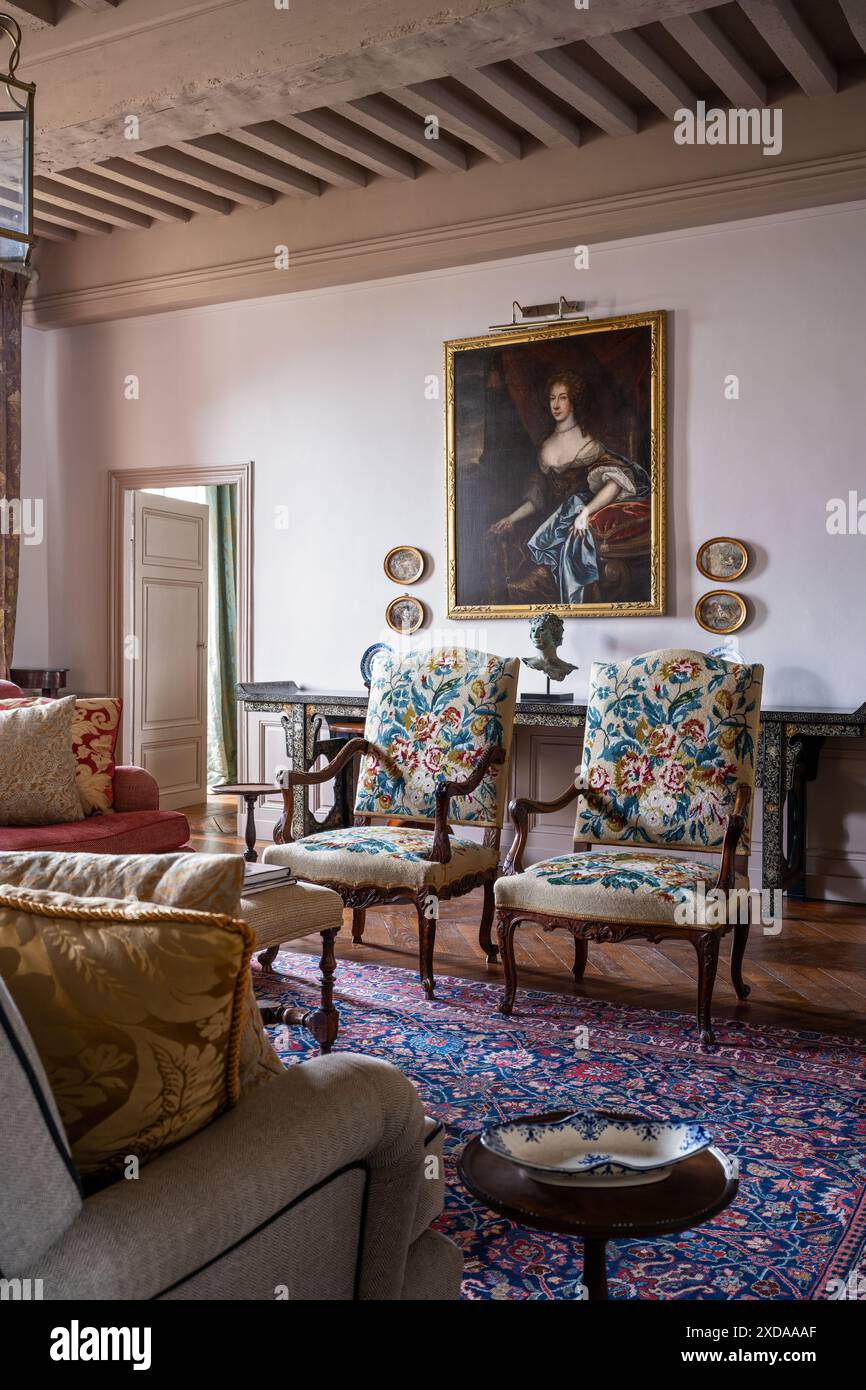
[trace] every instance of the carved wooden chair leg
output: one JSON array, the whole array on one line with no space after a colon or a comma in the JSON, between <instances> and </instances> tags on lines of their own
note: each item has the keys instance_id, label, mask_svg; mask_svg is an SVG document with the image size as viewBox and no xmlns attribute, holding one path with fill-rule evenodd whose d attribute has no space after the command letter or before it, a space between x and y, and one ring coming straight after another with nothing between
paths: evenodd
<instances>
[{"instance_id":1,"label":"carved wooden chair leg","mask_svg":"<svg viewBox=\"0 0 866 1390\"><path fill-rule=\"evenodd\" d=\"M419 975L426 999L433 999L435 984L433 970L433 960L439 901L436 893L425 889L417 894L415 900L418 917L419 937Z\"/></svg>"},{"instance_id":2,"label":"carved wooden chair leg","mask_svg":"<svg viewBox=\"0 0 866 1390\"><path fill-rule=\"evenodd\" d=\"M322 952L319 964L321 975L321 990L319 1007L315 1009L306 1009L302 1007L288 1007L283 1010L281 1020L284 1025L301 1025L309 1031L318 1043L322 1054L329 1053L338 1035L339 1015L333 1003L333 980L336 966L334 943L340 927L322 929L320 933L322 940Z\"/></svg>"},{"instance_id":3,"label":"carved wooden chair leg","mask_svg":"<svg viewBox=\"0 0 866 1390\"><path fill-rule=\"evenodd\" d=\"M481 948L485 953L487 962L493 964L498 960L498 949L492 940L492 932L495 907L494 884L491 880L484 883L484 898L482 915L479 932L479 943Z\"/></svg>"},{"instance_id":4,"label":"carved wooden chair leg","mask_svg":"<svg viewBox=\"0 0 866 1390\"><path fill-rule=\"evenodd\" d=\"M353 944L359 944L363 941L363 937L365 925L366 913L366 909L353 909L352 914L352 938Z\"/></svg>"},{"instance_id":5,"label":"carved wooden chair leg","mask_svg":"<svg viewBox=\"0 0 866 1390\"><path fill-rule=\"evenodd\" d=\"M715 1042L711 1019L712 997L718 961L720 939L718 931L709 931L696 938L694 943L698 959L698 981L697 1020L701 1044L711 1045Z\"/></svg>"},{"instance_id":6,"label":"carved wooden chair leg","mask_svg":"<svg viewBox=\"0 0 866 1390\"><path fill-rule=\"evenodd\" d=\"M499 1012L510 1016L513 1008L517 986L517 972L514 948L514 933L519 919L504 909L500 909L497 918L497 935L505 976L505 989L499 1005Z\"/></svg>"},{"instance_id":7,"label":"carved wooden chair leg","mask_svg":"<svg viewBox=\"0 0 866 1390\"><path fill-rule=\"evenodd\" d=\"M572 967L572 973L576 983L582 980L585 970L588 954L588 944L587 940L574 934L574 963Z\"/></svg>"},{"instance_id":8,"label":"carved wooden chair leg","mask_svg":"<svg viewBox=\"0 0 866 1390\"><path fill-rule=\"evenodd\" d=\"M742 974L742 964L749 936L750 925L748 921L736 925L734 929L731 962L731 977L738 999L744 1000L750 996L750 986L744 982Z\"/></svg>"},{"instance_id":9,"label":"carved wooden chair leg","mask_svg":"<svg viewBox=\"0 0 866 1390\"><path fill-rule=\"evenodd\" d=\"M258 960L260 965L263 970L270 970L278 953L279 949L279 945L273 945L258 953Z\"/></svg>"}]
</instances>

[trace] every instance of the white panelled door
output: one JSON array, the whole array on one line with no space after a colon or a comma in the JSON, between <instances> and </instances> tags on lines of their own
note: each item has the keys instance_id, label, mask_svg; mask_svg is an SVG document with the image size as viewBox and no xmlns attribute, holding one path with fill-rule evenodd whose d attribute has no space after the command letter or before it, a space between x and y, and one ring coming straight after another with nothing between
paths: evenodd
<instances>
[{"instance_id":1,"label":"white panelled door","mask_svg":"<svg viewBox=\"0 0 866 1390\"><path fill-rule=\"evenodd\" d=\"M208 581L209 510L207 505L136 491L133 510L133 546L132 619L135 644L132 689L132 761L150 772L159 783L161 808L170 809L193 805L206 800Z\"/></svg>"}]
</instances>

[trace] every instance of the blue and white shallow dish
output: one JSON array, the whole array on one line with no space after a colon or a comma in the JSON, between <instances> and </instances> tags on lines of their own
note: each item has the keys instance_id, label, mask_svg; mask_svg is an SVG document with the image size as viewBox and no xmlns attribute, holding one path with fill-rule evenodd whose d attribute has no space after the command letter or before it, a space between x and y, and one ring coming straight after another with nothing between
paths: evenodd
<instances>
[{"instance_id":1,"label":"blue and white shallow dish","mask_svg":"<svg viewBox=\"0 0 866 1390\"><path fill-rule=\"evenodd\" d=\"M578 1110L554 1122L524 1121L487 1126L481 1133L481 1143L492 1152L527 1170L537 1182L560 1186L630 1186L662 1181L676 1164L710 1146L713 1137L701 1123L693 1120L681 1121L627 1120L608 1111Z\"/></svg>"}]
</instances>

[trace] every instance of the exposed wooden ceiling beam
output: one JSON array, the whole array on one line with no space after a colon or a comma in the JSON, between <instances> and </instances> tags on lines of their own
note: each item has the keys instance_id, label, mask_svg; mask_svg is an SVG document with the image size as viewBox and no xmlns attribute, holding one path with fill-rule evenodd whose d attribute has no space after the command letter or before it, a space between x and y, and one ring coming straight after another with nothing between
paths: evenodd
<instances>
[{"instance_id":1,"label":"exposed wooden ceiling beam","mask_svg":"<svg viewBox=\"0 0 866 1390\"><path fill-rule=\"evenodd\" d=\"M57 22L57 0L5 0L4 9L12 14L15 19L36 20L40 26L55 26Z\"/></svg>"},{"instance_id":2,"label":"exposed wooden ceiling beam","mask_svg":"<svg viewBox=\"0 0 866 1390\"><path fill-rule=\"evenodd\" d=\"M723 95L737 107L766 106L767 92L765 83L730 41L709 13L702 12L663 20L664 27L715 84Z\"/></svg>"},{"instance_id":3,"label":"exposed wooden ceiling beam","mask_svg":"<svg viewBox=\"0 0 866 1390\"><path fill-rule=\"evenodd\" d=\"M75 240L76 233L69 228L40 221L38 218L34 218L34 233L39 238L56 242L71 241Z\"/></svg>"},{"instance_id":4,"label":"exposed wooden ceiling beam","mask_svg":"<svg viewBox=\"0 0 866 1390\"><path fill-rule=\"evenodd\" d=\"M638 127L638 117L630 107L579 63L562 49L555 48L516 60L519 67L609 134L618 136L636 133Z\"/></svg>"},{"instance_id":5,"label":"exposed wooden ceiling beam","mask_svg":"<svg viewBox=\"0 0 866 1390\"><path fill-rule=\"evenodd\" d=\"M453 74L461 84L515 124L521 127L545 145L551 148L569 144L576 145L580 144L580 128L575 120L549 100L545 93L532 86L523 74L514 71L505 65L491 64L476 70L459 67Z\"/></svg>"},{"instance_id":6,"label":"exposed wooden ceiling beam","mask_svg":"<svg viewBox=\"0 0 866 1390\"><path fill-rule=\"evenodd\" d=\"M318 196L321 192L321 183L310 175L270 156L259 150L223 135L210 135L184 142L187 148L203 160L240 175L254 177L262 183L289 197L303 197Z\"/></svg>"},{"instance_id":7,"label":"exposed wooden ceiling beam","mask_svg":"<svg viewBox=\"0 0 866 1390\"><path fill-rule=\"evenodd\" d=\"M232 137L243 143L270 153L330 184L347 187L364 187L367 181L365 170L334 152L301 136L275 121L265 121L231 131Z\"/></svg>"},{"instance_id":8,"label":"exposed wooden ceiling beam","mask_svg":"<svg viewBox=\"0 0 866 1390\"><path fill-rule=\"evenodd\" d=\"M350 102L334 104L334 110L374 134L398 146L421 161L444 172L464 171L467 167L467 157L464 147L440 130L436 139L427 139L424 121L415 113L409 111L383 96L375 95Z\"/></svg>"},{"instance_id":9,"label":"exposed wooden ceiling beam","mask_svg":"<svg viewBox=\"0 0 866 1390\"><path fill-rule=\"evenodd\" d=\"M739 0L742 9L795 79L806 94L814 97L834 93L838 86L838 76L836 70L790 0Z\"/></svg>"},{"instance_id":10,"label":"exposed wooden ceiling beam","mask_svg":"<svg viewBox=\"0 0 866 1390\"><path fill-rule=\"evenodd\" d=\"M605 35L589 40L590 46L614 69L640 91L666 116L673 118L678 110L694 107L697 97L685 80L634 30L627 30L621 33Z\"/></svg>"},{"instance_id":11,"label":"exposed wooden ceiling beam","mask_svg":"<svg viewBox=\"0 0 866 1390\"><path fill-rule=\"evenodd\" d=\"M497 162L519 159L522 153L520 138L501 122L479 110L471 103L439 81L426 81L388 93L393 99L425 118L434 115L446 131L469 144Z\"/></svg>"},{"instance_id":12,"label":"exposed wooden ceiling beam","mask_svg":"<svg viewBox=\"0 0 866 1390\"><path fill-rule=\"evenodd\" d=\"M55 180L72 188L78 188L88 192L104 195L111 201L143 212L155 219L165 221L189 221L192 215L190 209L170 202L87 169L71 169L64 171L59 171L51 176Z\"/></svg>"},{"instance_id":13,"label":"exposed wooden ceiling beam","mask_svg":"<svg viewBox=\"0 0 866 1390\"><path fill-rule=\"evenodd\" d=\"M113 204L103 199L70 187L49 177L38 175L34 179L34 195L42 207L48 205L83 212L95 218L127 229L148 228L152 225L152 218L138 211Z\"/></svg>"},{"instance_id":14,"label":"exposed wooden ceiling beam","mask_svg":"<svg viewBox=\"0 0 866 1390\"><path fill-rule=\"evenodd\" d=\"M74 4L81 8L93 11L105 11L116 7L118 0L73 0Z\"/></svg>"},{"instance_id":15,"label":"exposed wooden ceiling beam","mask_svg":"<svg viewBox=\"0 0 866 1390\"><path fill-rule=\"evenodd\" d=\"M135 154L131 159L144 167L175 176L197 188L228 198L235 202L257 207L269 205L276 201L273 190L257 184L191 156L183 150L168 146L162 146Z\"/></svg>"},{"instance_id":16,"label":"exposed wooden ceiling beam","mask_svg":"<svg viewBox=\"0 0 866 1390\"><path fill-rule=\"evenodd\" d=\"M165 199L179 204L196 212L212 212L228 215L232 210L235 204L225 197L220 197L206 190L197 188L125 160L111 158L94 167L94 171L128 186L157 194Z\"/></svg>"},{"instance_id":17,"label":"exposed wooden ceiling beam","mask_svg":"<svg viewBox=\"0 0 866 1390\"><path fill-rule=\"evenodd\" d=\"M123 114L139 113L149 146L174 146L180 142L359 99L429 80L442 81L460 65L476 69L542 50L713 6L716 0L596 0L580 10L569 0L417 0L396 8L392 0L372 0L340 7L339 23L322 24L321 5L295 2L281 14L270 0L178 0L147 4L147 0L129 0L129 4L88 17L89 55L76 43L58 48L54 30L35 32L25 55L40 86L40 136L35 153L40 172L93 165L111 157L127 158ZM69 16L66 0L62 2L61 29Z\"/></svg>"},{"instance_id":18,"label":"exposed wooden ceiling beam","mask_svg":"<svg viewBox=\"0 0 866 1390\"><path fill-rule=\"evenodd\" d=\"M284 124L290 129L323 145L333 152L348 158L377 174L385 178L415 179L416 171L414 161L406 153L332 111L323 109L284 117Z\"/></svg>"},{"instance_id":19,"label":"exposed wooden ceiling beam","mask_svg":"<svg viewBox=\"0 0 866 1390\"><path fill-rule=\"evenodd\" d=\"M840 0L841 6L852 32L866 54L866 0Z\"/></svg>"},{"instance_id":20,"label":"exposed wooden ceiling beam","mask_svg":"<svg viewBox=\"0 0 866 1390\"><path fill-rule=\"evenodd\" d=\"M37 216L40 221L64 226L89 234L110 234L114 228L109 224L73 210L45 203L37 196L34 199L34 221Z\"/></svg>"}]
</instances>

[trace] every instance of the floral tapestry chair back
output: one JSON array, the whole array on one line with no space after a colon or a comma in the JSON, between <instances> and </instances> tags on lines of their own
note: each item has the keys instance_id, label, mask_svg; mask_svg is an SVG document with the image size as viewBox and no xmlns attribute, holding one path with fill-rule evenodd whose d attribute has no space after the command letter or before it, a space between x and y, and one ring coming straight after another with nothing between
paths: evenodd
<instances>
[{"instance_id":1,"label":"floral tapestry chair back","mask_svg":"<svg viewBox=\"0 0 866 1390\"><path fill-rule=\"evenodd\" d=\"M452 801L452 822L497 828L502 827L508 775L507 758L511 743L519 666L519 661L456 647L405 653L381 652L373 662L365 735L380 751L363 756L358 779L355 813L358 817L376 816L433 823L436 813L435 794L444 781L466 779L489 745L503 748L507 762L491 766L475 791Z\"/></svg>"},{"instance_id":2,"label":"floral tapestry chair back","mask_svg":"<svg viewBox=\"0 0 866 1390\"><path fill-rule=\"evenodd\" d=\"M754 790L763 666L730 663L692 650L669 649L648 653L619 664L596 662L592 666L581 772L584 791L578 801L574 842L630 843L722 853L727 818L733 809L737 785L742 781ZM738 850L743 855L750 851L751 799Z\"/></svg>"}]
</instances>

